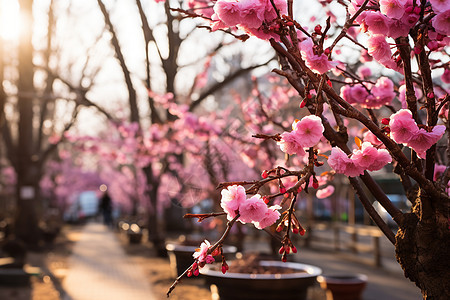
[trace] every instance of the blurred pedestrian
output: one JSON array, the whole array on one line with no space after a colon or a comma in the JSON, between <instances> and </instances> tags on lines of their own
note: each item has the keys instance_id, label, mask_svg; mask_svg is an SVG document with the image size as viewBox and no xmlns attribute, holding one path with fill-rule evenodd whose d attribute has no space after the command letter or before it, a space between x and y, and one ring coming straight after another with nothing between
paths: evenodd
<instances>
[{"instance_id":1,"label":"blurred pedestrian","mask_svg":"<svg viewBox=\"0 0 450 300\"><path fill-rule=\"evenodd\" d=\"M112 224L112 202L111 198L108 193L109 192L105 192L102 197L100 203L99 211L102 213L103 217L103 223L108 226L111 226Z\"/></svg>"}]
</instances>

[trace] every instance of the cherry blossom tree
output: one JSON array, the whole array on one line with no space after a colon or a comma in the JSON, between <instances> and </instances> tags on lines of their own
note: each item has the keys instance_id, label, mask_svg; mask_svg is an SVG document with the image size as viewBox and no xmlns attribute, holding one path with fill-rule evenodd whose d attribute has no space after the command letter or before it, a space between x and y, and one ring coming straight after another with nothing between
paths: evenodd
<instances>
[{"instance_id":1,"label":"cherry blossom tree","mask_svg":"<svg viewBox=\"0 0 450 300\"><path fill-rule=\"evenodd\" d=\"M299 108L304 117L292 122L292 128L270 133L263 132L253 135L256 139L275 142L286 155L300 158L303 164L294 164L289 167L275 165L261 168L261 179L225 182L220 185L222 189L221 205L225 212L187 216L202 219L227 215L228 223L223 236L215 243L205 241L193 256L194 263L183 275L197 275L199 268L214 261L213 255L219 253L224 240L236 222L251 223L258 229L277 223L277 231L283 232L280 251L283 261L289 253L297 252L290 235L305 232L293 211L304 190L319 188L319 171L330 180L338 174L344 174L371 218L395 247L396 257L406 276L420 288L425 299L447 299L450 294L448 279L449 262L447 258L450 240L450 225L448 183L448 142L444 137L448 130L448 87L449 61L448 48L450 28L449 20L450 6L446 1L431 1L357 0L337 3L346 19L333 12L331 0L320 2L328 17L322 26L313 19L312 24L296 18L293 1L274 0L268 1L218 1L190 1L185 8L174 8L189 17L203 19L211 31L225 31L243 40L242 33L266 40L278 54L279 68L272 71L286 79L297 93ZM369 173L382 169L389 163L398 176L413 209L404 214L393 204ZM376 199L393 218L399 227L397 233L393 233L371 205L370 197ZM355 53L356 46L360 62L345 60L345 52ZM277 183L278 189L268 193L262 188L271 183ZM283 183L284 178L293 178L294 183L287 188ZM229 270L226 262L222 258L222 272ZM179 277L169 289L168 295L178 282Z\"/></svg>"}]
</instances>

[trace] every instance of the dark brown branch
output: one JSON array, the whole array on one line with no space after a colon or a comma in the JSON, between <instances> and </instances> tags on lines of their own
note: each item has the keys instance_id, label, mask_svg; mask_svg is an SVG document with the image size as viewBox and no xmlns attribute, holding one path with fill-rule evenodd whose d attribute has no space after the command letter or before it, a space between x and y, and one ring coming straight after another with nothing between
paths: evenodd
<instances>
[{"instance_id":1,"label":"dark brown branch","mask_svg":"<svg viewBox=\"0 0 450 300\"><path fill-rule=\"evenodd\" d=\"M225 212L220 212L218 213L214 213L196 214L191 214L189 213L184 215L183 218L188 218L186 219L194 218L198 218L198 222L202 222L203 220L207 218L220 216L228 214Z\"/></svg>"},{"instance_id":2,"label":"dark brown branch","mask_svg":"<svg viewBox=\"0 0 450 300\"><path fill-rule=\"evenodd\" d=\"M116 34L115 29L110 19L109 13L101 0L97 0L98 4L103 15L108 29L111 35L111 43L115 51L116 56L118 60L124 76L128 92L129 99L130 117L130 122L140 123L139 112L137 105L137 100L136 91L133 85L131 78L131 74L125 62L124 56L121 48Z\"/></svg>"},{"instance_id":3,"label":"dark brown branch","mask_svg":"<svg viewBox=\"0 0 450 300\"><path fill-rule=\"evenodd\" d=\"M349 177L349 180L356 192L360 200L368 214L381 230L393 245L395 245L395 237L392 231L383 220L376 211L367 197L357 179L353 177Z\"/></svg>"},{"instance_id":4,"label":"dark brown branch","mask_svg":"<svg viewBox=\"0 0 450 300\"><path fill-rule=\"evenodd\" d=\"M217 248L221 245L222 245L225 239L226 239L230 232L232 227L240 216L238 213L233 219L228 222L227 221L227 226L222 236L221 237L213 246L209 247L208 252L206 253L210 254ZM175 288L178 283L180 282L181 278L185 276L189 270L193 267L193 264L197 262L195 260L192 265L189 267L179 276L178 276L169 288L166 294L168 298L169 297L171 293Z\"/></svg>"},{"instance_id":5,"label":"dark brown branch","mask_svg":"<svg viewBox=\"0 0 450 300\"><path fill-rule=\"evenodd\" d=\"M209 96L223 88L241 76L242 76L257 68L267 65L273 58L271 58L271 59L264 63L252 66L247 68L243 68L238 70L233 73L228 75L223 81L213 84L210 88L205 91L195 100L190 104L190 106L189 110L192 111L204 100Z\"/></svg>"}]
</instances>

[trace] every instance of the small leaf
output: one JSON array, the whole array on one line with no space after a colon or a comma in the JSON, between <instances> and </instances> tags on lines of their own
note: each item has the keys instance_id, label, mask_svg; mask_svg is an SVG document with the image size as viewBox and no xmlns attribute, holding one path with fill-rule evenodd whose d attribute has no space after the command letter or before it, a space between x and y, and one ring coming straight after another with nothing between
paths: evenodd
<instances>
[{"instance_id":1,"label":"small leaf","mask_svg":"<svg viewBox=\"0 0 450 300\"><path fill-rule=\"evenodd\" d=\"M359 149L360 147L361 149L362 142L358 137L355 137L355 142Z\"/></svg>"}]
</instances>

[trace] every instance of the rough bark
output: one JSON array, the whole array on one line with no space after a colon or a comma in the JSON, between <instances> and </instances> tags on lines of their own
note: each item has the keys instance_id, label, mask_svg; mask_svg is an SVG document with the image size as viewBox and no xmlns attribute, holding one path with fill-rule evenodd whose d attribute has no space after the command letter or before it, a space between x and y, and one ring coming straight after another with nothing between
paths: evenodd
<instances>
[{"instance_id":1,"label":"rough bark","mask_svg":"<svg viewBox=\"0 0 450 300\"><path fill-rule=\"evenodd\" d=\"M450 241L450 232L448 214L449 202L447 198L445 201L435 201L443 199L434 199L434 216L431 218L423 218L421 204L427 196L419 193L412 213L406 214L404 219L400 225L396 237L395 252L396 250L396 258L404 271L404 275L412 281L421 289L424 299L431 300L439 300L450 299L450 283L449 279L450 261L449 257Z\"/></svg>"}]
</instances>

